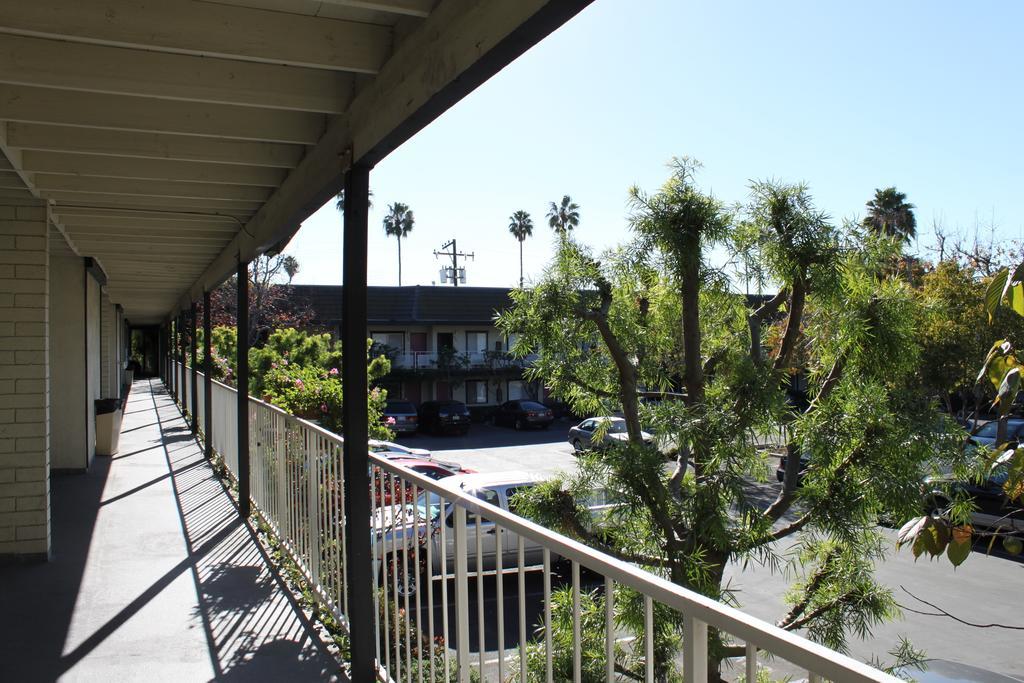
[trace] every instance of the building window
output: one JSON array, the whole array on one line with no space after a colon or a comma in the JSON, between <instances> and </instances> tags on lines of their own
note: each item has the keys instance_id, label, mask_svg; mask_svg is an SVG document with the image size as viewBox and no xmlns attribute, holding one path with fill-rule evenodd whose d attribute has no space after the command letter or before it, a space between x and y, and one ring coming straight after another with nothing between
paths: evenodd
<instances>
[{"instance_id":1,"label":"building window","mask_svg":"<svg viewBox=\"0 0 1024 683\"><path fill-rule=\"evenodd\" d=\"M484 404L488 402L488 398L487 381L468 380L465 385L466 387L466 403L471 405L476 404Z\"/></svg>"},{"instance_id":2,"label":"building window","mask_svg":"<svg viewBox=\"0 0 1024 683\"><path fill-rule=\"evenodd\" d=\"M371 332L371 338L375 344L387 347L399 353L404 353L405 349L404 332Z\"/></svg>"},{"instance_id":3,"label":"building window","mask_svg":"<svg viewBox=\"0 0 1024 683\"><path fill-rule=\"evenodd\" d=\"M488 350L488 336L487 332L470 331L466 333L466 351L470 353L482 353Z\"/></svg>"},{"instance_id":4,"label":"building window","mask_svg":"<svg viewBox=\"0 0 1024 683\"><path fill-rule=\"evenodd\" d=\"M514 400L528 397L524 382L520 380L513 380L508 382L508 400Z\"/></svg>"}]
</instances>

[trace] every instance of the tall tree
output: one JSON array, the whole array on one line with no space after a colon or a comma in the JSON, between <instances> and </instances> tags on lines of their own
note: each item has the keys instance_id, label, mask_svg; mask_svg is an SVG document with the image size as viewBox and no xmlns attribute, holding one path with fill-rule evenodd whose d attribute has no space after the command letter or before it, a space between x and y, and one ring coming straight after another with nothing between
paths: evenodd
<instances>
[{"instance_id":1,"label":"tall tree","mask_svg":"<svg viewBox=\"0 0 1024 683\"><path fill-rule=\"evenodd\" d=\"M343 189L336 194L336 204L335 208L340 212L343 212L345 207L345 190ZM373 195L373 191L371 189L369 192L368 208L373 208L373 203L372 199Z\"/></svg>"},{"instance_id":2,"label":"tall tree","mask_svg":"<svg viewBox=\"0 0 1024 683\"><path fill-rule=\"evenodd\" d=\"M519 241L520 259L520 276L519 285L521 289L524 285L523 266L523 243L527 237L532 236L533 224L532 219L527 211L521 210L517 210L510 217L509 232Z\"/></svg>"},{"instance_id":3,"label":"tall tree","mask_svg":"<svg viewBox=\"0 0 1024 683\"><path fill-rule=\"evenodd\" d=\"M388 236L395 236L398 241L398 285L401 286L402 280L401 275L402 271L401 260L401 240L413 229L414 223L414 218L412 210L406 205L399 202L395 202L389 206L389 213L383 220L383 224L385 232Z\"/></svg>"},{"instance_id":4,"label":"tall tree","mask_svg":"<svg viewBox=\"0 0 1024 683\"><path fill-rule=\"evenodd\" d=\"M288 278L287 284L291 284L294 277L300 270L299 263L295 256L287 255L282 258L282 266Z\"/></svg>"},{"instance_id":5,"label":"tall tree","mask_svg":"<svg viewBox=\"0 0 1024 683\"><path fill-rule=\"evenodd\" d=\"M838 649L845 649L848 632L864 633L896 613L894 597L873 579L873 561L882 555L886 540L877 529L878 514L904 519L913 516L924 464L941 451L933 407L920 397L912 296L903 282L882 278L879 264L890 258L886 245L860 242L834 226L814 205L805 186L755 182L741 221L734 218L721 203L694 185L695 163L678 159L666 184L653 194L631 189L633 241L599 257L570 238L561 240L554 261L534 289L513 291L514 306L498 320L504 332L517 335L513 355L537 354L527 378L540 379L580 414L623 414L629 438L623 445L581 455L578 471L524 493L517 505L546 525L716 600L735 601L737 596L723 580L729 562L762 564L772 571L784 571L786 553L799 554L803 573L789 593L790 607L777 623ZM750 253L781 291L754 311L712 264L712 253ZM781 432L787 459L784 481L774 501L759 499L749 484L773 464L770 452L757 448L761 435ZM656 638L656 678L669 678L683 631L678 618L665 609ZM596 531L585 511L567 502L566 492L579 495L601 487L620 503L610 524ZM616 621L643 636L643 613L636 600L616 600ZM710 670L717 673L722 658L743 651L710 630ZM641 401L641 396L681 391L683 400ZM615 665L638 675L642 670L627 652ZM657 426L658 445L644 444L642 427ZM666 450L675 458L674 470L665 471ZM803 377L808 385L806 396L795 396Z\"/></svg>"},{"instance_id":6,"label":"tall tree","mask_svg":"<svg viewBox=\"0 0 1024 683\"><path fill-rule=\"evenodd\" d=\"M908 243L916 237L916 219L913 211L914 205L906 201L906 194L899 192L894 186L883 189L876 189L874 198L865 203L868 213L863 221L863 225L877 233L899 238L904 242Z\"/></svg>"},{"instance_id":7,"label":"tall tree","mask_svg":"<svg viewBox=\"0 0 1024 683\"><path fill-rule=\"evenodd\" d=\"M560 237L565 238L579 223L579 207L568 195L564 195L560 203L550 202L549 210L547 216L549 225Z\"/></svg>"}]
</instances>

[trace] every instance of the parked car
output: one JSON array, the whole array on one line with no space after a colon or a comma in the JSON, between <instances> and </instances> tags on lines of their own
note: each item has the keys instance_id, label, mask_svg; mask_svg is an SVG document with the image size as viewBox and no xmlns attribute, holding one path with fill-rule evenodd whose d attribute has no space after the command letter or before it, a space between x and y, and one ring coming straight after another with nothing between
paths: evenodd
<instances>
[{"instance_id":1,"label":"parked car","mask_svg":"<svg viewBox=\"0 0 1024 683\"><path fill-rule=\"evenodd\" d=\"M451 432L463 435L468 433L470 425L470 414L466 405L460 401L449 400L445 401L427 401L421 404L419 412L420 428L436 434L447 432Z\"/></svg>"},{"instance_id":2,"label":"parked car","mask_svg":"<svg viewBox=\"0 0 1024 683\"><path fill-rule=\"evenodd\" d=\"M383 415L385 421L390 419L394 422L388 426L398 434L415 434L418 429L418 413L416 408L411 402L404 400L387 400Z\"/></svg>"},{"instance_id":3,"label":"parked car","mask_svg":"<svg viewBox=\"0 0 1024 683\"><path fill-rule=\"evenodd\" d=\"M368 443L370 452L377 453L394 453L427 459L431 459L431 453L428 449L408 447L398 444L394 442L370 439Z\"/></svg>"},{"instance_id":4,"label":"parked car","mask_svg":"<svg viewBox=\"0 0 1024 683\"><path fill-rule=\"evenodd\" d=\"M1009 477L1008 456L1004 456L999 459L986 480L980 482L974 481L956 481L948 475L939 475L926 478L923 487L923 496L925 509L930 512L944 513L950 504L945 491L950 487L967 494L975 505L971 517L971 525L977 527L1024 533L1024 502L1011 500L1004 489L1004 485Z\"/></svg>"},{"instance_id":5,"label":"parked car","mask_svg":"<svg viewBox=\"0 0 1024 683\"><path fill-rule=\"evenodd\" d=\"M797 484L800 485L809 465L809 455L806 453L800 456L800 467L797 479ZM778 482L783 482L785 478L785 472L787 464L787 456L781 456L779 465L776 472Z\"/></svg>"},{"instance_id":6,"label":"parked car","mask_svg":"<svg viewBox=\"0 0 1024 683\"><path fill-rule=\"evenodd\" d=\"M390 556L384 557L385 549L390 550L392 542L397 543L402 557L398 563L399 572L395 578L400 595L413 594L422 575L426 570L426 551L422 546L419 552L421 567L414 567L413 543L431 544L432 576L454 573L455 556L454 505L449 498L442 508L440 495L424 490L417 499L415 512L407 508L405 515L406 525L394 524L376 537L376 556L386 560L390 572L394 570ZM438 483L446 489L471 496L509 512L516 513L516 494L534 486L541 480L535 476L520 472L463 474L445 478ZM481 546L480 569L485 572L496 570L499 553L503 570L514 571L518 569L518 535L504 528L499 548L494 522L482 518L478 526L474 515L467 516L466 546L472 550L467 557L468 572L477 572L477 540L479 536ZM590 509L596 527L611 516L612 504L604 493L598 493L581 502ZM536 569L543 565L543 545L524 537L524 568ZM438 531L441 525L445 526L445 565L442 569L441 535ZM400 514L383 514L378 520L401 519ZM412 517L423 521L418 529L408 522ZM375 561L375 571L379 573L381 562ZM551 562L561 559L552 552Z\"/></svg>"},{"instance_id":7,"label":"parked car","mask_svg":"<svg viewBox=\"0 0 1024 683\"><path fill-rule=\"evenodd\" d=\"M998 420L992 420L983 425L979 428L977 433L969 436L968 441L968 445L995 447L997 434L998 424ZM1011 418L1007 420L1007 440L1017 442L1024 440L1024 419L1020 418ZM968 421L967 428L969 432L973 430L975 425L974 421Z\"/></svg>"},{"instance_id":8,"label":"parked car","mask_svg":"<svg viewBox=\"0 0 1024 683\"><path fill-rule=\"evenodd\" d=\"M600 416L586 419L576 426L570 428L567 439L576 452L588 449L602 448L628 441L628 436L625 419L609 416ZM641 432L644 443L649 445L653 443L653 436L645 431Z\"/></svg>"},{"instance_id":9,"label":"parked car","mask_svg":"<svg viewBox=\"0 0 1024 683\"><path fill-rule=\"evenodd\" d=\"M493 415L494 424L508 426L520 430L529 427L539 427L545 429L549 427L554 419L553 410L535 401L522 399L507 401L497 408Z\"/></svg>"},{"instance_id":10,"label":"parked car","mask_svg":"<svg viewBox=\"0 0 1024 683\"><path fill-rule=\"evenodd\" d=\"M474 470L462 467L454 463L444 463L432 460L427 460L411 457L388 457L389 461L430 478L436 481L460 474L474 474ZM392 489L400 486L404 491L404 495L400 497L407 503L412 503L416 494L415 487L408 483L398 483L392 484L392 475L376 466L373 488L373 497L376 505L391 505L393 494Z\"/></svg>"}]
</instances>

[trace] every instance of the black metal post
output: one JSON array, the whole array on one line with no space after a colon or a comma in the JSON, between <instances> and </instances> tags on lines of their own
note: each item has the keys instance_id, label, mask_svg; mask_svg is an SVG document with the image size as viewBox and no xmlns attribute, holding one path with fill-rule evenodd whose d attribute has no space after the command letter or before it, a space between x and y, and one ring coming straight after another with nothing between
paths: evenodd
<instances>
[{"instance_id":1,"label":"black metal post","mask_svg":"<svg viewBox=\"0 0 1024 683\"><path fill-rule=\"evenodd\" d=\"M237 399L237 431L239 502L239 513L243 520L250 516L250 479L248 382L249 371L248 364L249 337L248 284L248 264L243 262L238 264L237 277L237 355L236 359Z\"/></svg>"},{"instance_id":2,"label":"black metal post","mask_svg":"<svg viewBox=\"0 0 1024 683\"><path fill-rule=\"evenodd\" d=\"M176 367L173 365L176 358L177 331L176 318L169 319L169 334L167 352L168 350L168 356L167 360L170 391L173 399L177 401L177 378Z\"/></svg>"},{"instance_id":3,"label":"black metal post","mask_svg":"<svg viewBox=\"0 0 1024 683\"><path fill-rule=\"evenodd\" d=\"M191 391L191 435L196 435L198 431L198 381L197 348L198 341L196 332L197 328L197 303L193 301L190 308L190 314L189 323L190 327L191 351L191 378L192 382Z\"/></svg>"},{"instance_id":4,"label":"black metal post","mask_svg":"<svg viewBox=\"0 0 1024 683\"><path fill-rule=\"evenodd\" d=\"M179 398L180 406L183 416L187 411L187 398L186 353L186 335L185 318L184 313L179 313L178 319L179 335L179 341L178 348L180 368L180 383Z\"/></svg>"},{"instance_id":5,"label":"black metal post","mask_svg":"<svg viewBox=\"0 0 1024 683\"><path fill-rule=\"evenodd\" d=\"M167 386L166 361L166 346L165 342L166 332L166 323L159 325L157 341L158 351L158 370L161 381Z\"/></svg>"},{"instance_id":6,"label":"black metal post","mask_svg":"<svg viewBox=\"0 0 1024 683\"><path fill-rule=\"evenodd\" d=\"M211 458L213 453L212 438L212 370L213 366L212 357L211 304L211 297L210 292L204 292L203 307L204 362L204 373L205 377L204 388L204 401L205 405L204 424L204 448L206 459Z\"/></svg>"},{"instance_id":7,"label":"black metal post","mask_svg":"<svg viewBox=\"0 0 1024 683\"><path fill-rule=\"evenodd\" d=\"M373 597L374 590L370 536L365 530L371 526L369 479L366 346L367 318L367 245L369 186L369 167L357 164L346 173L343 250L343 271L342 358L344 443L343 460L346 523L344 532L347 555L346 571L348 591L349 623L353 625L350 635L351 680L368 681L375 679L375 653Z\"/></svg>"}]
</instances>

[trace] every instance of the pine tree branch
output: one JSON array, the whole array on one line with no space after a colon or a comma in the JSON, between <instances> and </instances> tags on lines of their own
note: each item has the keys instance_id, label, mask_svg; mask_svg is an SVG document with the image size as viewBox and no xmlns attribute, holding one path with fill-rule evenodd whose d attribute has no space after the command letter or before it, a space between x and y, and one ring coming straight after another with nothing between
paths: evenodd
<instances>
[{"instance_id":1,"label":"pine tree branch","mask_svg":"<svg viewBox=\"0 0 1024 683\"><path fill-rule=\"evenodd\" d=\"M836 556L837 552L834 550L827 554L813 574L804 589L804 594L802 599L794 605L791 609L776 625L780 628L786 628L803 614L806 610L814 596L814 594L828 575L830 567L829 566Z\"/></svg>"},{"instance_id":2,"label":"pine tree branch","mask_svg":"<svg viewBox=\"0 0 1024 683\"><path fill-rule=\"evenodd\" d=\"M762 361L761 334L761 326L766 319L775 314L788 295L788 290L782 287L773 298L763 304L748 317L748 325L750 329L750 354L755 363L760 365Z\"/></svg>"},{"instance_id":3,"label":"pine tree branch","mask_svg":"<svg viewBox=\"0 0 1024 683\"><path fill-rule=\"evenodd\" d=\"M792 353L796 345L800 332L806 299L807 289L802 275L793 282L788 308L789 313L783 338L772 368L777 371L788 367Z\"/></svg>"}]
</instances>

